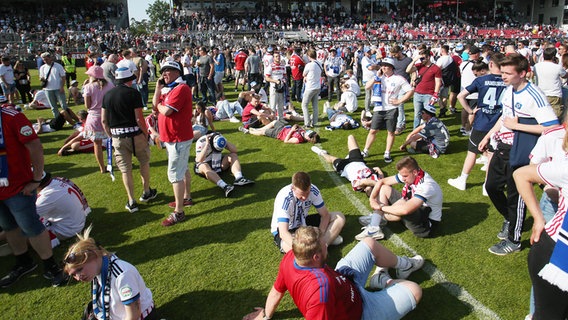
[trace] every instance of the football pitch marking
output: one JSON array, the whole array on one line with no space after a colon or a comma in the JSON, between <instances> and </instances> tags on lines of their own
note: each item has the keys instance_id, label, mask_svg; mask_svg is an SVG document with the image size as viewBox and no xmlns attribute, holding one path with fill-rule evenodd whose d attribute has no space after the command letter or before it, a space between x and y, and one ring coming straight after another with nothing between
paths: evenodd
<instances>
[{"instance_id":1,"label":"football pitch marking","mask_svg":"<svg viewBox=\"0 0 568 320\"><path fill-rule=\"evenodd\" d=\"M484 319L501 320L501 318L493 311L476 299L464 288L457 284L450 282L440 270L426 260L422 270L427 273L434 282L440 285L448 291L453 296L470 307L479 319ZM370 212L370 208L353 195L353 191L343 183L342 178L338 175L330 164L325 161L322 157L318 156L323 165L336 186L340 189L345 196L355 207L361 215L366 215ZM398 247L402 248L416 255L416 251L395 234L386 230L385 234L389 236L388 240Z\"/></svg>"}]
</instances>

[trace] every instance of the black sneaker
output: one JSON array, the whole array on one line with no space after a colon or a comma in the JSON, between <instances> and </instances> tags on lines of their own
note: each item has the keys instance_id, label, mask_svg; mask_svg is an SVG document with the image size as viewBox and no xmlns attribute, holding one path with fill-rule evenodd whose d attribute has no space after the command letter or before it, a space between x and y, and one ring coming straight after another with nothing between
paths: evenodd
<instances>
[{"instance_id":1,"label":"black sneaker","mask_svg":"<svg viewBox=\"0 0 568 320\"><path fill-rule=\"evenodd\" d=\"M157 189L154 189L150 188L148 193L145 192L140 196L139 201L145 203L152 199L156 198L157 194Z\"/></svg>"},{"instance_id":2,"label":"black sneaker","mask_svg":"<svg viewBox=\"0 0 568 320\"><path fill-rule=\"evenodd\" d=\"M234 190L234 186L232 185L227 184L223 189L226 197L229 197L230 193Z\"/></svg>"},{"instance_id":3,"label":"black sneaker","mask_svg":"<svg viewBox=\"0 0 568 320\"><path fill-rule=\"evenodd\" d=\"M131 213L137 212L139 210L138 205L135 201L131 204L128 201L126 205L125 204L125 209L129 211Z\"/></svg>"},{"instance_id":4,"label":"black sneaker","mask_svg":"<svg viewBox=\"0 0 568 320\"><path fill-rule=\"evenodd\" d=\"M55 287L59 287L59 286L67 284L69 280L69 275L65 273L62 269L60 269L55 272L49 271L44 272L43 277L52 281L52 286Z\"/></svg>"},{"instance_id":5,"label":"black sneaker","mask_svg":"<svg viewBox=\"0 0 568 320\"><path fill-rule=\"evenodd\" d=\"M234 181L233 185L240 186L242 186L250 184L254 184L255 182L244 177L242 177L239 179Z\"/></svg>"},{"instance_id":6,"label":"black sneaker","mask_svg":"<svg viewBox=\"0 0 568 320\"><path fill-rule=\"evenodd\" d=\"M10 273L1 279L0 280L0 288L6 288L10 286L16 282L23 276L31 272L37 268L37 264L36 263L32 263L32 264L25 266L18 265L14 267Z\"/></svg>"}]
</instances>

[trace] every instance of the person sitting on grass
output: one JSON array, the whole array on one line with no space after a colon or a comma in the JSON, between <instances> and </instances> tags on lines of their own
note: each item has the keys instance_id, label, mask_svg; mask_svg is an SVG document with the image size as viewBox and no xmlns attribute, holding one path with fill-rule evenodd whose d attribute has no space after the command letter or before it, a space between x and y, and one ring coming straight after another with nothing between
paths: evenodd
<instances>
[{"instance_id":1,"label":"person sitting on grass","mask_svg":"<svg viewBox=\"0 0 568 320\"><path fill-rule=\"evenodd\" d=\"M93 294L92 300L88 302L84 310L83 319L157 319L152 293L146 286L144 281L137 269L129 263L118 258L115 254L108 251L97 243L90 235L92 225L84 231L83 235L78 235L78 241L69 248L63 260L65 264L64 271L76 280L83 282L91 282L91 287Z\"/></svg>"},{"instance_id":2,"label":"person sitting on grass","mask_svg":"<svg viewBox=\"0 0 568 320\"><path fill-rule=\"evenodd\" d=\"M75 105L80 105L84 103L84 99L82 95L81 91L78 87L78 81L76 80L72 80L70 84L69 91L68 104L70 104L72 99ZM89 83L86 79L85 84Z\"/></svg>"},{"instance_id":3,"label":"person sitting on grass","mask_svg":"<svg viewBox=\"0 0 568 320\"><path fill-rule=\"evenodd\" d=\"M24 109L41 110L47 109L51 109L50 103L48 99L47 98L46 91L44 90L32 90L33 100L28 104L24 105Z\"/></svg>"},{"instance_id":4,"label":"person sitting on grass","mask_svg":"<svg viewBox=\"0 0 568 320\"><path fill-rule=\"evenodd\" d=\"M275 200L271 224L271 232L274 238L274 242L282 253L286 253L292 249L294 234L299 227L306 226L310 226L319 227L323 240L326 245L339 245L343 242L343 238L339 235L345 223L345 216L340 212L330 212L324 203L322 195L318 187L312 184L310 176L305 172L295 172L292 178L292 183L282 188L278 193ZM308 215L310 209L312 205L316 208L318 214Z\"/></svg>"},{"instance_id":5,"label":"person sitting on grass","mask_svg":"<svg viewBox=\"0 0 568 320\"><path fill-rule=\"evenodd\" d=\"M249 133L255 136L264 136L280 140L285 143L290 143L295 144L307 142L314 143L320 142L320 136L314 131L310 130L306 130L297 124L291 125L285 119L275 120L261 128L254 128L246 129L242 127L238 129L244 133Z\"/></svg>"},{"instance_id":6,"label":"person sitting on grass","mask_svg":"<svg viewBox=\"0 0 568 320\"><path fill-rule=\"evenodd\" d=\"M193 129L194 139L196 140L207 133L209 127L212 131L216 131L213 122L213 115L211 111L207 107L205 102L199 101L196 106L193 117Z\"/></svg>"},{"instance_id":7,"label":"person sitting on grass","mask_svg":"<svg viewBox=\"0 0 568 320\"><path fill-rule=\"evenodd\" d=\"M400 151L407 151L410 153L423 153L428 154L433 158L438 158L440 154L444 154L449 144L450 138L448 129L436 116L436 109L432 106L428 105L421 110L421 112L423 123L414 129L406 138L405 142L400 147ZM408 145L410 148L406 149Z\"/></svg>"},{"instance_id":8,"label":"person sitting on grass","mask_svg":"<svg viewBox=\"0 0 568 320\"><path fill-rule=\"evenodd\" d=\"M424 265L424 258L418 255L411 257L397 256L388 249L372 239L366 239L358 244L344 257L339 261L334 270L327 265L328 251L325 234L315 227L306 226L298 229L292 243L292 251L285 254L280 264L278 274L266 300L264 308L257 307L253 312L244 316L243 320L259 320L272 318L287 290L298 308L306 320L325 319L400 319L415 308L422 296L422 290L419 285L406 279ZM376 266L375 271L370 280L369 288L377 291L369 291L365 288L371 269ZM396 269L397 280L392 279L388 272L389 268Z\"/></svg>"},{"instance_id":9,"label":"person sitting on grass","mask_svg":"<svg viewBox=\"0 0 568 320\"><path fill-rule=\"evenodd\" d=\"M349 152L347 158L340 158L330 155L327 151L315 146L310 147L312 151L325 159L327 163L331 163L337 173L351 182L352 187L354 191L361 191L369 195L373 188L376 182L384 177L382 170L378 167L369 168L366 164L361 154L360 149L354 136L350 134L347 139L347 144Z\"/></svg>"},{"instance_id":10,"label":"person sitting on grass","mask_svg":"<svg viewBox=\"0 0 568 320\"><path fill-rule=\"evenodd\" d=\"M66 156L81 152L82 153L89 153L94 152L95 148L95 143L90 139L86 139L84 135L84 126L78 126L74 132L65 139L64 144L58 151L58 156ZM84 125L88 116L87 110L81 110L77 113L79 118ZM102 150L106 150L106 137L101 142L101 146ZM106 173L106 167L101 168L101 173Z\"/></svg>"},{"instance_id":11,"label":"person sitting on grass","mask_svg":"<svg viewBox=\"0 0 568 320\"><path fill-rule=\"evenodd\" d=\"M260 96L257 94L253 94L250 101L246 106L243 111L241 120L245 129L254 128L258 128L268 124L277 118L272 109L260 103Z\"/></svg>"},{"instance_id":12,"label":"person sitting on grass","mask_svg":"<svg viewBox=\"0 0 568 320\"><path fill-rule=\"evenodd\" d=\"M237 153L237 148L231 143L226 140L224 136L216 132L212 132L199 138L196 143L195 169L195 173L202 177L206 178L224 190L225 196L229 197L230 193L234 190L234 186L242 186L252 184L255 182L248 179L243 176L239 159ZM227 184L218 174L229 169L230 169L235 178L233 185ZM224 149L227 149L230 153L226 155L221 154Z\"/></svg>"}]
</instances>

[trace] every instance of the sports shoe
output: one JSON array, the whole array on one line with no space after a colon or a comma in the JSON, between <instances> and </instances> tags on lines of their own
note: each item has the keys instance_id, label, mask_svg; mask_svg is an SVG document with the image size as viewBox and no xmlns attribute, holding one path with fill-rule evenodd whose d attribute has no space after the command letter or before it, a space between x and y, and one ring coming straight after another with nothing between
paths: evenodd
<instances>
[{"instance_id":1,"label":"sports shoe","mask_svg":"<svg viewBox=\"0 0 568 320\"><path fill-rule=\"evenodd\" d=\"M139 201L145 203L152 199L156 198L157 194L157 189L154 189L150 188L148 193L145 192L140 196Z\"/></svg>"},{"instance_id":2,"label":"sports shoe","mask_svg":"<svg viewBox=\"0 0 568 320\"><path fill-rule=\"evenodd\" d=\"M462 135L465 135L467 131L465 128L466 127L461 127L460 130L459 130Z\"/></svg>"},{"instance_id":3,"label":"sports shoe","mask_svg":"<svg viewBox=\"0 0 568 320\"><path fill-rule=\"evenodd\" d=\"M487 164L487 160L488 160L486 156L481 156L477 158L475 162L477 164Z\"/></svg>"},{"instance_id":4,"label":"sports shoe","mask_svg":"<svg viewBox=\"0 0 568 320\"><path fill-rule=\"evenodd\" d=\"M223 189L225 194L225 198L226 197L228 198L230 194L234 189L234 186L232 185L227 184Z\"/></svg>"},{"instance_id":5,"label":"sports shoe","mask_svg":"<svg viewBox=\"0 0 568 320\"><path fill-rule=\"evenodd\" d=\"M512 253L521 251L521 245L520 243L516 244L512 242L508 239L503 239L505 240L502 240L498 243L488 249L491 253L502 256Z\"/></svg>"},{"instance_id":6,"label":"sports shoe","mask_svg":"<svg viewBox=\"0 0 568 320\"><path fill-rule=\"evenodd\" d=\"M241 178L235 181L234 181L233 185L240 186L244 186L250 184L254 184L255 182L244 177L241 177Z\"/></svg>"},{"instance_id":7,"label":"sports shoe","mask_svg":"<svg viewBox=\"0 0 568 320\"><path fill-rule=\"evenodd\" d=\"M454 107L450 107L450 112L453 114L455 114L459 111Z\"/></svg>"},{"instance_id":8,"label":"sports shoe","mask_svg":"<svg viewBox=\"0 0 568 320\"><path fill-rule=\"evenodd\" d=\"M429 147L429 155L433 158L435 159L439 157L440 152L439 151L432 142L431 144L430 142Z\"/></svg>"},{"instance_id":9,"label":"sports shoe","mask_svg":"<svg viewBox=\"0 0 568 320\"><path fill-rule=\"evenodd\" d=\"M335 246L339 245L343 243L343 239L341 235L339 235L329 244Z\"/></svg>"},{"instance_id":10,"label":"sports shoe","mask_svg":"<svg viewBox=\"0 0 568 320\"><path fill-rule=\"evenodd\" d=\"M500 231L497 235L497 238L501 240L503 240L508 239L509 233L509 228L510 222L506 220L505 220Z\"/></svg>"},{"instance_id":11,"label":"sports shoe","mask_svg":"<svg viewBox=\"0 0 568 320\"><path fill-rule=\"evenodd\" d=\"M407 150L408 153L412 154L416 154L416 150L414 148L410 147L408 147Z\"/></svg>"},{"instance_id":12,"label":"sports shoe","mask_svg":"<svg viewBox=\"0 0 568 320\"><path fill-rule=\"evenodd\" d=\"M137 212L139 209L138 205L135 200L131 205L128 201L126 205L125 204L125 209L129 211L131 213Z\"/></svg>"},{"instance_id":13,"label":"sports shoe","mask_svg":"<svg viewBox=\"0 0 568 320\"><path fill-rule=\"evenodd\" d=\"M327 154L327 151L316 146L312 146L311 149L311 151L321 156L321 155L326 154Z\"/></svg>"},{"instance_id":14,"label":"sports shoe","mask_svg":"<svg viewBox=\"0 0 568 320\"><path fill-rule=\"evenodd\" d=\"M356 234L355 239L360 241L367 237L370 237L376 240L379 240L384 239L385 236L382 230L381 230L380 226L367 226L361 228L363 231L357 235Z\"/></svg>"},{"instance_id":15,"label":"sports shoe","mask_svg":"<svg viewBox=\"0 0 568 320\"><path fill-rule=\"evenodd\" d=\"M363 151L365 150L361 151L361 156L364 158L368 157L369 155L368 151Z\"/></svg>"},{"instance_id":16,"label":"sports shoe","mask_svg":"<svg viewBox=\"0 0 568 320\"><path fill-rule=\"evenodd\" d=\"M399 279L407 279L410 275L412 273L418 270L423 266L425 261L423 257L419 255L410 258L406 257L403 257L407 259L408 259L411 265L408 269L404 270L398 269L396 271L396 277Z\"/></svg>"},{"instance_id":17,"label":"sports shoe","mask_svg":"<svg viewBox=\"0 0 568 320\"><path fill-rule=\"evenodd\" d=\"M385 153L384 158L385 163L391 163L393 160L390 155L386 155Z\"/></svg>"},{"instance_id":18,"label":"sports shoe","mask_svg":"<svg viewBox=\"0 0 568 320\"><path fill-rule=\"evenodd\" d=\"M172 212L166 219L162 221L162 226L168 227L173 225L184 220L185 220L185 216L184 212L176 213L178 212Z\"/></svg>"},{"instance_id":19,"label":"sports shoe","mask_svg":"<svg viewBox=\"0 0 568 320\"><path fill-rule=\"evenodd\" d=\"M365 227L369 225L371 221L372 213L367 215L359 217L358 220L361 225Z\"/></svg>"},{"instance_id":20,"label":"sports shoe","mask_svg":"<svg viewBox=\"0 0 568 320\"><path fill-rule=\"evenodd\" d=\"M16 282L23 276L31 272L37 268L37 264L32 262L31 264L26 266L16 265L9 274L0 279L0 288L6 288L10 286Z\"/></svg>"},{"instance_id":21,"label":"sports shoe","mask_svg":"<svg viewBox=\"0 0 568 320\"><path fill-rule=\"evenodd\" d=\"M372 289L384 289L387 287L389 280L392 280L391 276L388 273L388 269L386 268L381 267L377 266L375 271L371 277L370 279L369 286Z\"/></svg>"},{"instance_id":22,"label":"sports shoe","mask_svg":"<svg viewBox=\"0 0 568 320\"><path fill-rule=\"evenodd\" d=\"M58 269L54 274L52 271L48 271L44 272L43 277L52 281L52 286L54 287L58 287L65 284L69 281L70 276L64 272L63 271L62 269Z\"/></svg>"},{"instance_id":23,"label":"sports shoe","mask_svg":"<svg viewBox=\"0 0 568 320\"><path fill-rule=\"evenodd\" d=\"M445 117L447 112L448 111L446 107L442 108L441 108L439 112L438 118Z\"/></svg>"},{"instance_id":24,"label":"sports shoe","mask_svg":"<svg viewBox=\"0 0 568 320\"><path fill-rule=\"evenodd\" d=\"M241 121L237 118L234 116L233 116L228 120L232 123L240 123Z\"/></svg>"},{"instance_id":25,"label":"sports shoe","mask_svg":"<svg viewBox=\"0 0 568 320\"><path fill-rule=\"evenodd\" d=\"M372 112L368 110L366 112L365 110L365 114L368 118L372 118Z\"/></svg>"},{"instance_id":26,"label":"sports shoe","mask_svg":"<svg viewBox=\"0 0 568 320\"><path fill-rule=\"evenodd\" d=\"M239 131L245 133L243 134L247 134L249 133L249 129L242 127L244 126L239 126L238 129Z\"/></svg>"},{"instance_id":27,"label":"sports shoe","mask_svg":"<svg viewBox=\"0 0 568 320\"><path fill-rule=\"evenodd\" d=\"M466 190L466 180L462 178L461 179L461 176L454 179L448 179L447 182L450 185L459 190L464 191Z\"/></svg>"},{"instance_id":28,"label":"sports shoe","mask_svg":"<svg viewBox=\"0 0 568 320\"><path fill-rule=\"evenodd\" d=\"M482 195L484 196L488 196L488 195L487 191L485 187L485 182L482 186Z\"/></svg>"},{"instance_id":29,"label":"sports shoe","mask_svg":"<svg viewBox=\"0 0 568 320\"><path fill-rule=\"evenodd\" d=\"M191 198L187 199L184 199L183 201L183 205L184 207L188 207L193 205L193 202ZM176 203L174 200L173 202L171 202L167 205L171 208L175 208L176 207Z\"/></svg>"}]
</instances>

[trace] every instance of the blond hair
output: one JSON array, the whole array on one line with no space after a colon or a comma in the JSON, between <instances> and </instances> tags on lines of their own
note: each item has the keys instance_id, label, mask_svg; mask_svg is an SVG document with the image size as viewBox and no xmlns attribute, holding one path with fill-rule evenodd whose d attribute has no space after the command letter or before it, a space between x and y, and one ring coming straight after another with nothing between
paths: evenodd
<instances>
[{"instance_id":1,"label":"blond hair","mask_svg":"<svg viewBox=\"0 0 568 320\"><path fill-rule=\"evenodd\" d=\"M64 271L68 273L70 269L74 269L83 265L89 261L103 256L108 256L112 254L98 244L91 236L90 238L90 233L92 230L92 225L84 230L83 234L77 234L78 240L72 245L70 247L65 255L64 262L71 255L85 254L87 258L81 262L68 263L66 262L64 267Z\"/></svg>"},{"instance_id":2,"label":"blond hair","mask_svg":"<svg viewBox=\"0 0 568 320\"><path fill-rule=\"evenodd\" d=\"M292 249L294 253L295 258L300 265L307 265L312 261L312 257L316 254L322 252L322 245L320 239L321 233L318 227L310 226L303 226L298 229L294 234Z\"/></svg>"}]
</instances>

